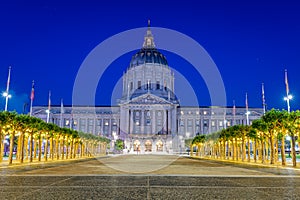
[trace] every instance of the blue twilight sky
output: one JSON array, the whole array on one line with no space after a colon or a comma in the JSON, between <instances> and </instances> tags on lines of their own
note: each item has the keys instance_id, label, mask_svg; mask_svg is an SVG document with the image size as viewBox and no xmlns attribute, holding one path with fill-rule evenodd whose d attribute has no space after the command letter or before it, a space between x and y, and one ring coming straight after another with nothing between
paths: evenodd
<instances>
[{"instance_id":1,"label":"blue twilight sky","mask_svg":"<svg viewBox=\"0 0 300 200\"><path fill-rule=\"evenodd\" d=\"M261 83L264 82L266 99L269 108L275 107L280 109L287 108L283 98L285 93L284 72L285 67L288 71L290 91L295 96L291 104L292 109L299 109L300 89L299 85L300 63L300 4L295 1L189 1L165 1L159 0L145 1L135 0L127 1L121 0L99 1L94 0L85 1L0 1L0 87L1 91L5 90L7 78L8 66L12 65L11 86L11 92L13 97L9 102L9 109L22 112L24 104L29 102L32 79L36 81L34 105L47 105L48 91L52 92L52 103L58 105L63 97L65 105L71 105L73 84L78 70L81 64L90 51L107 38L125 30L147 26L147 20L151 18L151 25L157 27L163 27L179 31L191 37L204 47L216 64L221 73L226 89L228 105L232 105L233 99L238 106L245 106L245 93L248 93L250 107L261 107ZM109 105L115 85L127 67L134 51L118 58L107 70L99 83L97 92L96 101L98 105ZM187 61L172 53L163 51L167 58L170 66L175 69L188 80L195 91L200 105L206 106L211 104L207 89L201 76L196 74L192 67ZM187 98L182 100L183 105L193 104L186 94ZM4 109L4 98L0 98L0 109ZM139 39L142 45L144 34Z\"/></svg>"}]
</instances>

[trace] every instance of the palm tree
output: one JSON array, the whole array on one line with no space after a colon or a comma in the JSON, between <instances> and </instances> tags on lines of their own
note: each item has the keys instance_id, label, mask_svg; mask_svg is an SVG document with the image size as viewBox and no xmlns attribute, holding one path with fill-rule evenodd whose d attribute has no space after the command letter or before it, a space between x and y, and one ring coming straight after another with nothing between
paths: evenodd
<instances>
[{"instance_id":1,"label":"palm tree","mask_svg":"<svg viewBox=\"0 0 300 200\"><path fill-rule=\"evenodd\" d=\"M205 135L199 135L195 136L192 142L192 146L193 145L197 146L197 150L198 156L201 156L201 146L205 141Z\"/></svg>"},{"instance_id":2,"label":"palm tree","mask_svg":"<svg viewBox=\"0 0 300 200\"><path fill-rule=\"evenodd\" d=\"M286 128L291 137L292 141L291 142L292 160L293 165L295 168L297 164L296 161L296 151L295 149L296 141L295 137L298 133L299 135L300 117L300 111L294 111L289 113L285 112L283 123L285 128Z\"/></svg>"}]
</instances>

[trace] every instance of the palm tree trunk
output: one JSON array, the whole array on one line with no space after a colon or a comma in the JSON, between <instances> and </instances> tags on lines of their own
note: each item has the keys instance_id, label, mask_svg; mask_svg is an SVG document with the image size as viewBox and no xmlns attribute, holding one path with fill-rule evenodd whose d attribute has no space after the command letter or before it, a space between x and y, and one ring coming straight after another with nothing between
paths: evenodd
<instances>
[{"instance_id":1,"label":"palm tree trunk","mask_svg":"<svg viewBox=\"0 0 300 200\"><path fill-rule=\"evenodd\" d=\"M46 136L45 139L44 152L44 160L47 161L48 159L47 155L48 157L48 136Z\"/></svg>"},{"instance_id":2,"label":"palm tree trunk","mask_svg":"<svg viewBox=\"0 0 300 200\"><path fill-rule=\"evenodd\" d=\"M32 153L33 149L33 144L34 146L33 139L33 133L30 133L30 145L29 149L30 155L30 162L34 161L33 160L33 151Z\"/></svg>"},{"instance_id":3,"label":"palm tree trunk","mask_svg":"<svg viewBox=\"0 0 300 200\"><path fill-rule=\"evenodd\" d=\"M261 141L261 162L264 163L265 163L265 142L263 141Z\"/></svg>"},{"instance_id":4,"label":"palm tree trunk","mask_svg":"<svg viewBox=\"0 0 300 200\"><path fill-rule=\"evenodd\" d=\"M281 152L282 166L286 166L286 162L285 149L285 138L286 137L282 136L281 141Z\"/></svg>"},{"instance_id":5,"label":"palm tree trunk","mask_svg":"<svg viewBox=\"0 0 300 200\"><path fill-rule=\"evenodd\" d=\"M50 154L52 161L54 159L54 155L53 146L54 145L53 142L53 137L52 135L50 142Z\"/></svg>"},{"instance_id":6,"label":"palm tree trunk","mask_svg":"<svg viewBox=\"0 0 300 200\"><path fill-rule=\"evenodd\" d=\"M254 161L256 164L257 160L257 139L255 139L254 142L253 151L253 155Z\"/></svg>"},{"instance_id":7,"label":"palm tree trunk","mask_svg":"<svg viewBox=\"0 0 300 200\"><path fill-rule=\"evenodd\" d=\"M55 142L55 146L56 156L57 160L59 160L60 154L59 148L60 150L59 145L59 137L58 135Z\"/></svg>"},{"instance_id":8,"label":"palm tree trunk","mask_svg":"<svg viewBox=\"0 0 300 200\"><path fill-rule=\"evenodd\" d=\"M226 159L226 142L227 141L223 140L223 157L222 155L223 159Z\"/></svg>"},{"instance_id":9,"label":"palm tree trunk","mask_svg":"<svg viewBox=\"0 0 300 200\"><path fill-rule=\"evenodd\" d=\"M247 161L250 162L250 153L251 149L250 144L250 139L248 136L247 141L248 148L247 155Z\"/></svg>"},{"instance_id":10,"label":"palm tree trunk","mask_svg":"<svg viewBox=\"0 0 300 200\"><path fill-rule=\"evenodd\" d=\"M242 160L244 163L246 156L246 146L244 136L242 139Z\"/></svg>"},{"instance_id":11,"label":"palm tree trunk","mask_svg":"<svg viewBox=\"0 0 300 200\"><path fill-rule=\"evenodd\" d=\"M35 138L34 143L34 156L33 154L34 159L36 159L37 149L37 142Z\"/></svg>"},{"instance_id":12,"label":"palm tree trunk","mask_svg":"<svg viewBox=\"0 0 300 200\"><path fill-rule=\"evenodd\" d=\"M264 147L265 145L265 149L264 154L265 152L264 156L266 161L269 161L269 142L266 142L265 140Z\"/></svg>"},{"instance_id":13,"label":"palm tree trunk","mask_svg":"<svg viewBox=\"0 0 300 200\"><path fill-rule=\"evenodd\" d=\"M65 144L64 137L63 138L61 141L61 150L62 156L62 160L64 160L64 148Z\"/></svg>"},{"instance_id":14,"label":"palm tree trunk","mask_svg":"<svg viewBox=\"0 0 300 200\"><path fill-rule=\"evenodd\" d=\"M83 152L84 146L83 142L81 142L80 153L80 157L83 157Z\"/></svg>"},{"instance_id":15,"label":"palm tree trunk","mask_svg":"<svg viewBox=\"0 0 300 200\"><path fill-rule=\"evenodd\" d=\"M20 159L20 163L23 163L24 159L24 143L25 135L22 133L20 136L21 142L21 146Z\"/></svg>"},{"instance_id":16,"label":"palm tree trunk","mask_svg":"<svg viewBox=\"0 0 300 200\"><path fill-rule=\"evenodd\" d=\"M38 161L41 161L42 149L42 136L40 135L38 143Z\"/></svg>"},{"instance_id":17,"label":"palm tree trunk","mask_svg":"<svg viewBox=\"0 0 300 200\"><path fill-rule=\"evenodd\" d=\"M13 156L14 142L15 133L14 132L11 134L10 143L10 147L9 160L9 164L12 164Z\"/></svg>"},{"instance_id":18,"label":"palm tree trunk","mask_svg":"<svg viewBox=\"0 0 300 200\"><path fill-rule=\"evenodd\" d=\"M4 161L3 160L3 153L4 147L3 149L4 146L3 141L5 141L1 138L3 138L2 130L0 128L0 162Z\"/></svg>"},{"instance_id":19,"label":"palm tree trunk","mask_svg":"<svg viewBox=\"0 0 300 200\"><path fill-rule=\"evenodd\" d=\"M68 137L66 137L66 159L68 159L69 155L69 147L70 145L69 144Z\"/></svg>"},{"instance_id":20,"label":"palm tree trunk","mask_svg":"<svg viewBox=\"0 0 300 200\"><path fill-rule=\"evenodd\" d=\"M71 139L70 148L70 159L74 158L73 157L73 139Z\"/></svg>"},{"instance_id":21,"label":"palm tree trunk","mask_svg":"<svg viewBox=\"0 0 300 200\"><path fill-rule=\"evenodd\" d=\"M25 150L25 159L28 160L29 158L29 153L28 140L29 136L25 136L24 146Z\"/></svg>"},{"instance_id":22,"label":"palm tree trunk","mask_svg":"<svg viewBox=\"0 0 300 200\"><path fill-rule=\"evenodd\" d=\"M20 134L17 138L18 142L17 141L17 145L16 160L19 161L20 159L20 153L21 149L20 151L21 147L21 137L19 136L21 136Z\"/></svg>"},{"instance_id":23,"label":"palm tree trunk","mask_svg":"<svg viewBox=\"0 0 300 200\"><path fill-rule=\"evenodd\" d=\"M278 137L275 137L275 163L278 163L279 158L278 155L278 148L279 146Z\"/></svg>"},{"instance_id":24,"label":"palm tree trunk","mask_svg":"<svg viewBox=\"0 0 300 200\"><path fill-rule=\"evenodd\" d=\"M270 156L270 164L274 164L274 139L272 135L269 139L270 143L270 151L271 149Z\"/></svg>"},{"instance_id":25,"label":"palm tree trunk","mask_svg":"<svg viewBox=\"0 0 300 200\"><path fill-rule=\"evenodd\" d=\"M293 167L296 167L297 163L296 162L296 157L295 142L295 135L290 132L291 134L292 142L292 146L291 144L292 150L291 148L292 152L292 159Z\"/></svg>"}]
</instances>

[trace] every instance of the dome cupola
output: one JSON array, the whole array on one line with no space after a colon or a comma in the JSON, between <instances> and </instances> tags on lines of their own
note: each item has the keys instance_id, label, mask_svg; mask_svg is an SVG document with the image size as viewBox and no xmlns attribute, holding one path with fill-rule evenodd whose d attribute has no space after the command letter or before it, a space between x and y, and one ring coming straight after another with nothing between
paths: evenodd
<instances>
[{"instance_id":1,"label":"dome cupola","mask_svg":"<svg viewBox=\"0 0 300 200\"><path fill-rule=\"evenodd\" d=\"M134 55L133 55L130 63L130 67L133 67L141 65L147 63L152 63L157 64L168 65L168 63L166 57L156 49L153 36L150 27L150 20L148 20L148 27L147 32L144 38L144 41L142 49L141 49Z\"/></svg>"}]
</instances>

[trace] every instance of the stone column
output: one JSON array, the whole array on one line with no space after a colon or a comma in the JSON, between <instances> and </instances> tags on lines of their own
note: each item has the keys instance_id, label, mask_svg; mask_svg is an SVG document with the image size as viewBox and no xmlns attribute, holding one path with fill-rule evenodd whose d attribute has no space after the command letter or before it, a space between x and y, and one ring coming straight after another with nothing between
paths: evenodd
<instances>
[{"instance_id":1,"label":"stone column","mask_svg":"<svg viewBox=\"0 0 300 200\"><path fill-rule=\"evenodd\" d=\"M141 116L140 114L141 119L140 122L141 120L140 129L141 133L144 134L145 130L145 126L144 128L145 122L145 114L144 116L145 112L144 108L142 108L141 111Z\"/></svg>"},{"instance_id":2,"label":"stone column","mask_svg":"<svg viewBox=\"0 0 300 200\"><path fill-rule=\"evenodd\" d=\"M111 138L112 136L112 121L110 117L108 120L109 124L109 128L108 133Z\"/></svg>"},{"instance_id":3,"label":"stone column","mask_svg":"<svg viewBox=\"0 0 300 200\"><path fill-rule=\"evenodd\" d=\"M130 108L128 108L128 116L127 120L128 124L127 122L128 126L128 134L131 134L132 132L131 128L132 124L131 117L132 114Z\"/></svg>"},{"instance_id":4,"label":"stone column","mask_svg":"<svg viewBox=\"0 0 300 200\"><path fill-rule=\"evenodd\" d=\"M156 134L156 117L155 114L156 116L156 111L154 110L152 110L151 118L152 130L152 134Z\"/></svg>"},{"instance_id":5,"label":"stone column","mask_svg":"<svg viewBox=\"0 0 300 200\"><path fill-rule=\"evenodd\" d=\"M172 134L171 125L171 109L168 109L168 113L167 111L168 117L167 115L168 123L168 131L167 129L168 133L168 134Z\"/></svg>"},{"instance_id":6,"label":"stone column","mask_svg":"<svg viewBox=\"0 0 300 200\"><path fill-rule=\"evenodd\" d=\"M163 124L164 122L163 130L167 132L168 130L167 131L168 127L167 114L167 108L163 108L165 109L163 112Z\"/></svg>"}]
</instances>

